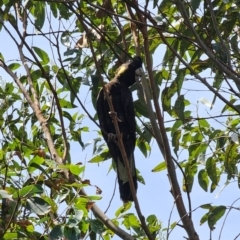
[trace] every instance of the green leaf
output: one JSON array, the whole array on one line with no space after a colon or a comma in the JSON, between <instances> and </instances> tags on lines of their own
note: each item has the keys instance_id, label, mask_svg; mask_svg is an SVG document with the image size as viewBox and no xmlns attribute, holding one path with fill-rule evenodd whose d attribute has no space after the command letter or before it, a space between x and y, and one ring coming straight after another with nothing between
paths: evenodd
<instances>
[{"instance_id":1,"label":"green leaf","mask_svg":"<svg viewBox=\"0 0 240 240\"><path fill-rule=\"evenodd\" d=\"M138 138L136 142L136 146L138 146L138 147L146 158L148 154L148 152L150 149L150 147L146 141L143 140L145 139L139 138Z\"/></svg>"},{"instance_id":2,"label":"green leaf","mask_svg":"<svg viewBox=\"0 0 240 240\"><path fill-rule=\"evenodd\" d=\"M79 176L80 173L84 171L85 167L85 166L71 164L70 165L69 169L71 173L77 176Z\"/></svg>"},{"instance_id":3,"label":"green leaf","mask_svg":"<svg viewBox=\"0 0 240 240\"><path fill-rule=\"evenodd\" d=\"M224 76L221 71L217 70L214 78L213 87L217 88L217 92L219 90L221 86L223 81L224 81ZM211 106L214 106L215 102L217 98L216 93L213 98L213 100Z\"/></svg>"},{"instance_id":4,"label":"green leaf","mask_svg":"<svg viewBox=\"0 0 240 240\"><path fill-rule=\"evenodd\" d=\"M8 66L12 71L14 71L20 67L21 65L18 63L13 63Z\"/></svg>"},{"instance_id":5,"label":"green leaf","mask_svg":"<svg viewBox=\"0 0 240 240\"><path fill-rule=\"evenodd\" d=\"M9 94L9 95L13 93L14 87L12 83L6 83L4 90L5 90L5 93Z\"/></svg>"},{"instance_id":6,"label":"green leaf","mask_svg":"<svg viewBox=\"0 0 240 240\"><path fill-rule=\"evenodd\" d=\"M35 20L35 25L37 28L38 29L42 29L43 26L45 21L45 4L47 3L43 2L40 2L38 1L34 3L34 15L36 19Z\"/></svg>"},{"instance_id":7,"label":"green leaf","mask_svg":"<svg viewBox=\"0 0 240 240\"><path fill-rule=\"evenodd\" d=\"M225 157L224 164L226 173L227 171L228 176L228 180L235 177L235 168L237 163L238 153L237 151L238 145L239 144L231 143L227 145Z\"/></svg>"},{"instance_id":8,"label":"green leaf","mask_svg":"<svg viewBox=\"0 0 240 240\"><path fill-rule=\"evenodd\" d=\"M137 173L137 181L138 181L143 184L145 185L145 181L143 177L139 171L140 170L136 169Z\"/></svg>"},{"instance_id":9,"label":"green leaf","mask_svg":"<svg viewBox=\"0 0 240 240\"><path fill-rule=\"evenodd\" d=\"M78 220L73 218L69 218L66 224L67 227L72 228L78 225L79 221Z\"/></svg>"},{"instance_id":10,"label":"green leaf","mask_svg":"<svg viewBox=\"0 0 240 240\"><path fill-rule=\"evenodd\" d=\"M149 116L147 108L145 103L142 98L140 99L139 99L135 101L134 102L134 109L141 115L147 118L149 118Z\"/></svg>"},{"instance_id":11,"label":"green leaf","mask_svg":"<svg viewBox=\"0 0 240 240\"><path fill-rule=\"evenodd\" d=\"M23 239L21 238L25 239L26 237L26 235L20 232L11 232L11 233L9 232L7 233L5 233L3 237L3 240L8 240L19 239Z\"/></svg>"},{"instance_id":12,"label":"green leaf","mask_svg":"<svg viewBox=\"0 0 240 240\"><path fill-rule=\"evenodd\" d=\"M105 160L103 156L99 155L96 156L92 158L92 159L87 162L91 163L97 163L101 162Z\"/></svg>"},{"instance_id":13,"label":"green leaf","mask_svg":"<svg viewBox=\"0 0 240 240\"><path fill-rule=\"evenodd\" d=\"M178 70L177 76L175 80L173 81L175 81L177 86L177 92L179 97L180 95L180 91L181 93L182 85L186 74L186 70L185 68L183 69Z\"/></svg>"},{"instance_id":14,"label":"green leaf","mask_svg":"<svg viewBox=\"0 0 240 240\"><path fill-rule=\"evenodd\" d=\"M66 169L70 170L71 173L77 176L82 172L84 171L85 167L86 166L83 166L75 164L60 164L58 165L59 169Z\"/></svg>"},{"instance_id":15,"label":"green leaf","mask_svg":"<svg viewBox=\"0 0 240 240\"><path fill-rule=\"evenodd\" d=\"M162 171L166 169L166 162L164 162L166 161L162 162L152 169L152 172L158 172Z\"/></svg>"},{"instance_id":16,"label":"green leaf","mask_svg":"<svg viewBox=\"0 0 240 240\"><path fill-rule=\"evenodd\" d=\"M210 193L211 193L216 189L217 185L217 183L213 182L212 183L210 189Z\"/></svg>"},{"instance_id":17,"label":"green leaf","mask_svg":"<svg viewBox=\"0 0 240 240\"><path fill-rule=\"evenodd\" d=\"M130 201L129 202L120 207L116 212L115 215L117 217L121 214L125 212L129 209L131 208L132 204Z\"/></svg>"},{"instance_id":18,"label":"green leaf","mask_svg":"<svg viewBox=\"0 0 240 240\"><path fill-rule=\"evenodd\" d=\"M53 239L57 239L62 237L64 234L64 227L62 225L58 225L54 227L53 228L51 232L50 232L49 236L51 240Z\"/></svg>"},{"instance_id":19,"label":"green leaf","mask_svg":"<svg viewBox=\"0 0 240 240\"><path fill-rule=\"evenodd\" d=\"M64 230L64 235L65 239L78 240L80 239L80 229L79 231L78 226L72 227L68 227L70 226L65 225Z\"/></svg>"},{"instance_id":20,"label":"green leaf","mask_svg":"<svg viewBox=\"0 0 240 240\"><path fill-rule=\"evenodd\" d=\"M4 154L4 152L1 148L0 150L0 160L3 160Z\"/></svg>"},{"instance_id":21,"label":"green leaf","mask_svg":"<svg viewBox=\"0 0 240 240\"><path fill-rule=\"evenodd\" d=\"M227 138L225 133L220 131L220 132L216 134L217 142L216 150L217 149L224 149L225 143L227 142Z\"/></svg>"},{"instance_id":22,"label":"green leaf","mask_svg":"<svg viewBox=\"0 0 240 240\"><path fill-rule=\"evenodd\" d=\"M33 185L29 185L25 187L24 187L18 191L13 194L13 198L16 199L23 197L28 197L32 196L36 194L41 194L43 193L43 189L40 184L37 184Z\"/></svg>"},{"instance_id":23,"label":"green leaf","mask_svg":"<svg viewBox=\"0 0 240 240\"><path fill-rule=\"evenodd\" d=\"M174 222L170 225L170 229L174 229L176 227L177 223L178 222Z\"/></svg>"},{"instance_id":24,"label":"green leaf","mask_svg":"<svg viewBox=\"0 0 240 240\"><path fill-rule=\"evenodd\" d=\"M233 111L231 107L230 108L229 104L226 104L223 108L221 112L222 113L223 113L228 110L229 111ZM228 102L234 105L234 103L238 100L234 99L232 99ZM239 89L240 91L240 88Z\"/></svg>"},{"instance_id":25,"label":"green leaf","mask_svg":"<svg viewBox=\"0 0 240 240\"><path fill-rule=\"evenodd\" d=\"M221 46L223 45L219 42L215 42L217 43L213 43L212 46L215 51L215 56L221 60L222 62L227 63L227 54L226 54L224 46ZM219 74L221 74L220 71Z\"/></svg>"},{"instance_id":26,"label":"green leaf","mask_svg":"<svg viewBox=\"0 0 240 240\"><path fill-rule=\"evenodd\" d=\"M48 3L50 6L50 8L54 17L57 18L58 16L57 3L48 2Z\"/></svg>"},{"instance_id":27,"label":"green leaf","mask_svg":"<svg viewBox=\"0 0 240 240\"><path fill-rule=\"evenodd\" d=\"M206 170L209 177L212 181L214 183L218 182L217 181L217 174L216 163L215 159L214 159L211 157L207 159L206 164Z\"/></svg>"},{"instance_id":28,"label":"green leaf","mask_svg":"<svg viewBox=\"0 0 240 240\"><path fill-rule=\"evenodd\" d=\"M63 18L67 20L69 20L70 17L73 13L69 10L71 9L68 9L65 5L61 4L57 4L58 9L60 13L59 15ZM80 4L81 6L81 3Z\"/></svg>"},{"instance_id":29,"label":"green leaf","mask_svg":"<svg viewBox=\"0 0 240 240\"><path fill-rule=\"evenodd\" d=\"M84 221L80 221L79 226L80 231L85 234L85 232L86 234L89 228L89 223L83 220Z\"/></svg>"},{"instance_id":30,"label":"green leaf","mask_svg":"<svg viewBox=\"0 0 240 240\"><path fill-rule=\"evenodd\" d=\"M99 87L100 83L99 85L100 81L100 80L98 75L91 75L92 85L92 92L91 90L92 102L94 107L96 110L96 102L99 91L98 85Z\"/></svg>"},{"instance_id":31,"label":"green leaf","mask_svg":"<svg viewBox=\"0 0 240 240\"><path fill-rule=\"evenodd\" d=\"M93 157L92 159L87 162L92 163L98 163L106 160L110 158L111 158L110 154L108 149L104 149L101 153ZM97 152L95 153L97 154Z\"/></svg>"},{"instance_id":32,"label":"green leaf","mask_svg":"<svg viewBox=\"0 0 240 240\"><path fill-rule=\"evenodd\" d=\"M51 208L51 206L49 206L49 205L46 201L39 197L32 197L27 199L27 205L28 209L37 214L38 215L44 215L49 212L50 212Z\"/></svg>"},{"instance_id":33,"label":"green leaf","mask_svg":"<svg viewBox=\"0 0 240 240\"><path fill-rule=\"evenodd\" d=\"M0 53L0 60L4 61L4 58L1 52Z\"/></svg>"},{"instance_id":34,"label":"green leaf","mask_svg":"<svg viewBox=\"0 0 240 240\"><path fill-rule=\"evenodd\" d=\"M208 219L208 217L209 213L205 213L207 214L204 214L202 218L200 220L200 225L201 225L207 221Z\"/></svg>"},{"instance_id":35,"label":"green leaf","mask_svg":"<svg viewBox=\"0 0 240 240\"><path fill-rule=\"evenodd\" d=\"M172 137L172 146L174 147L174 151L177 156L177 153L179 149L179 144L181 136L181 130L176 130L178 131L175 131Z\"/></svg>"},{"instance_id":36,"label":"green leaf","mask_svg":"<svg viewBox=\"0 0 240 240\"><path fill-rule=\"evenodd\" d=\"M149 215L146 220L149 224L152 224L156 222L157 221L159 220L157 219L156 215L152 214L153 215Z\"/></svg>"},{"instance_id":37,"label":"green leaf","mask_svg":"<svg viewBox=\"0 0 240 240\"><path fill-rule=\"evenodd\" d=\"M70 102L64 99L59 99L60 106L63 108L67 108L70 109L78 107L74 104L73 104Z\"/></svg>"},{"instance_id":38,"label":"green leaf","mask_svg":"<svg viewBox=\"0 0 240 240\"><path fill-rule=\"evenodd\" d=\"M171 109L171 98L173 95L175 93L170 91L172 90L168 87L167 87L163 89L161 99L162 97L162 104L163 110L169 112Z\"/></svg>"},{"instance_id":39,"label":"green leaf","mask_svg":"<svg viewBox=\"0 0 240 240\"><path fill-rule=\"evenodd\" d=\"M140 227L140 225L139 221L135 215L130 215L129 218L129 222L131 227Z\"/></svg>"},{"instance_id":40,"label":"green leaf","mask_svg":"<svg viewBox=\"0 0 240 240\"><path fill-rule=\"evenodd\" d=\"M103 224L100 220L96 219L91 220L89 221L91 228L91 230L98 234L100 234L104 232L105 230L105 228Z\"/></svg>"},{"instance_id":41,"label":"green leaf","mask_svg":"<svg viewBox=\"0 0 240 240\"><path fill-rule=\"evenodd\" d=\"M87 196L87 198L94 201L95 200L101 200L102 198L102 196L98 196L96 195L94 196Z\"/></svg>"},{"instance_id":42,"label":"green leaf","mask_svg":"<svg viewBox=\"0 0 240 240\"><path fill-rule=\"evenodd\" d=\"M31 173L35 171L36 169L41 170L45 170L40 166L44 163L44 159L43 158L38 156L34 156L30 162L29 161L29 165L28 169L29 173Z\"/></svg>"},{"instance_id":43,"label":"green leaf","mask_svg":"<svg viewBox=\"0 0 240 240\"><path fill-rule=\"evenodd\" d=\"M198 206L204 209L211 209L212 207L212 205L210 204L205 204Z\"/></svg>"},{"instance_id":44,"label":"green leaf","mask_svg":"<svg viewBox=\"0 0 240 240\"><path fill-rule=\"evenodd\" d=\"M175 121L171 129L171 136L173 136L176 131L183 125L183 122L180 120L176 120L178 121Z\"/></svg>"},{"instance_id":45,"label":"green leaf","mask_svg":"<svg viewBox=\"0 0 240 240\"><path fill-rule=\"evenodd\" d=\"M190 162L186 163L185 168L185 176L183 180L183 191L188 192L186 191L191 192L194 180L194 177L197 171L197 166L196 164L188 163Z\"/></svg>"},{"instance_id":46,"label":"green leaf","mask_svg":"<svg viewBox=\"0 0 240 240\"><path fill-rule=\"evenodd\" d=\"M178 96L178 97L175 103L174 108L175 112L179 119L183 121L183 123L185 118L184 115L185 104L184 101L184 97L185 96L182 95Z\"/></svg>"},{"instance_id":47,"label":"green leaf","mask_svg":"<svg viewBox=\"0 0 240 240\"><path fill-rule=\"evenodd\" d=\"M203 190L207 192L207 190L209 182L207 173L205 169L203 169L199 171L198 176L198 180L199 184L202 188Z\"/></svg>"},{"instance_id":48,"label":"green leaf","mask_svg":"<svg viewBox=\"0 0 240 240\"><path fill-rule=\"evenodd\" d=\"M238 40L238 34L234 34L232 38L230 40L231 47L235 55L238 56L240 55L239 53Z\"/></svg>"},{"instance_id":49,"label":"green leaf","mask_svg":"<svg viewBox=\"0 0 240 240\"><path fill-rule=\"evenodd\" d=\"M205 128L209 128L210 126L208 122L204 119L201 119L198 121L200 126Z\"/></svg>"},{"instance_id":50,"label":"green leaf","mask_svg":"<svg viewBox=\"0 0 240 240\"><path fill-rule=\"evenodd\" d=\"M208 224L210 229L213 230L214 230L214 227L218 220L224 215L226 210L226 206L216 206L218 207L214 207L210 212L208 216Z\"/></svg>"},{"instance_id":51,"label":"green leaf","mask_svg":"<svg viewBox=\"0 0 240 240\"><path fill-rule=\"evenodd\" d=\"M36 47L32 47L35 52L40 58L42 60L41 63L43 65L45 65L49 63L49 58L47 53L43 50L35 46Z\"/></svg>"},{"instance_id":52,"label":"green leaf","mask_svg":"<svg viewBox=\"0 0 240 240\"><path fill-rule=\"evenodd\" d=\"M220 89L221 86L224 79L224 78L223 74L219 71L217 71L214 79L213 86L214 87L217 89ZM213 103L212 104L213 106Z\"/></svg>"}]
</instances>

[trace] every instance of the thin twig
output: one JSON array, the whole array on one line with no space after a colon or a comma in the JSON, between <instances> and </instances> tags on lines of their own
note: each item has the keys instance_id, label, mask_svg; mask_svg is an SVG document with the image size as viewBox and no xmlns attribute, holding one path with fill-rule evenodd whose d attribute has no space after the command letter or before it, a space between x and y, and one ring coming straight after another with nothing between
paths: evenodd
<instances>
[{"instance_id":1,"label":"thin twig","mask_svg":"<svg viewBox=\"0 0 240 240\"><path fill-rule=\"evenodd\" d=\"M47 123L41 111L34 103L18 77L7 66L1 59L0 61L0 66L12 77L28 102L33 110L38 120L46 138L48 147L52 157L58 164L63 164L63 159L59 156L57 152ZM91 209L95 215L97 217L110 229L123 239L129 240L133 240L134 238L126 232L117 226L100 210L96 204L93 204ZM14 29L15 29L17 33L29 52L31 53L36 63L41 70L44 77L49 81L48 77L45 72L37 58L27 43L23 39L18 29L14 27L14 24L11 24ZM65 176L69 183L72 183L76 181L75 177L67 170L62 170ZM17 46L19 45L11 33L3 23L3 26L15 42ZM81 188L80 194L86 196L86 192ZM53 93L56 93L52 85L50 85L50 89L51 89ZM58 99L55 95L57 103L58 103ZM57 104L58 108L61 106ZM1 8L0 11L1 13Z\"/></svg>"},{"instance_id":2,"label":"thin twig","mask_svg":"<svg viewBox=\"0 0 240 240\"><path fill-rule=\"evenodd\" d=\"M61 164L63 159L63 161L64 161L67 155L68 149L67 139L62 112L62 111L59 100L57 94L57 93L52 85L48 75L45 71L43 67L39 61L36 55L33 51L25 41L24 39L25 37L25 29L22 35L16 25L10 21L9 21L11 25L14 29L18 35L21 41L22 42L20 43L24 45L31 54L33 57L36 63L40 69L42 73L42 74L47 81L50 88L54 96L59 114L59 117L61 125L63 138L64 148L64 152L63 157L61 160L60 158L56 161L59 161ZM36 105L35 107L34 102L32 106L34 109L36 114L40 114L39 117L40 118L43 125L46 125L46 120L42 114L41 110L39 105ZM54 145L52 145L52 149L54 152L53 156L58 156L58 154L56 154L56 149L55 151ZM15 39L15 37L11 34L9 33L12 38L16 43L17 46L19 46ZM28 75L28 78L32 77ZM4 25L5 29L7 28ZM20 48L21 50L21 45L20 46L19 50ZM45 129L46 131L48 130L46 129ZM1 13L1 8L0 11Z\"/></svg>"},{"instance_id":3,"label":"thin twig","mask_svg":"<svg viewBox=\"0 0 240 240\"><path fill-rule=\"evenodd\" d=\"M221 43L225 50L226 56L227 54L227 59L229 68L233 69L232 68L231 63L231 59L230 55L229 50L226 45L223 39L219 30L218 24L213 10L213 6L211 0L207 0L207 1L209 8L210 13L212 20L213 25L217 35Z\"/></svg>"},{"instance_id":4,"label":"thin twig","mask_svg":"<svg viewBox=\"0 0 240 240\"><path fill-rule=\"evenodd\" d=\"M240 200L240 198L237 198L231 205L229 208L229 209L225 217L220 231L218 240L222 239L221 238L221 236L223 229L224 226L227 218L229 214L232 209L232 207L236 202Z\"/></svg>"},{"instance_id":5,"label":"thin twig","mask_svg":"<svg viewBox=\"0 0 240 240\"><path fill-rule=\"evenodd\" d=\"M236 240L240 235L240 232L239 234L232 240Z\"/></svg>"},{"instance_id":6,"label":"thin twig","mask_svg":"<svg viewBox=\"0 0 240 240\"><path fill-rule=\"evenodd\" d=\"M104 210L104 214L106 214L111 205L113 199L115 194L117 183L117 179L116 177L115 181L113 193L111 198L109 202L109 204L105 211Z\"/></svg>"},{"instance_id":7,"label":"thin twig","mask_svg":"<svg viewBox=\"0 0 240 240\"><path fill-rule=\"evenodd\" d=\"M150 232L146 224L145 219L142 214L141 211L139 203L137 198L135 189L132 177L132 175L127 157L122 139L122 135L119 130L118 121L116 116L113 117L113 122L116 133L117 138L118 140L118 144L127 172L130 188L132 193L135 206L139 219L146 234L150 240L154 238L153 237ZM99 66L98 66L96 57L93 48L92 43L93 42L89 41L89 45L92 53L93 54L93 58L95 62L97 70L99 73L101 83L102 81L103 90L105 94L105 96L109 105L110 112L114 112L114 108L111 99L108 95L106 88L103 81L101 77ZM87 27L82 18L83 18L81 14L81 8L80 10L80 14L78 14L79 21L81 22L84 29L87 34L89 30Z\"/></svg>"},{"instance_id":8,"label":"thin twig","mask_svg":"<svg viewBox=\"0 0 240 240\"><path fill-rule=\"evenodd\" d=\"M186 8L181 0L175 0L176 6L177 6L189 29L190 30L191 30L197 42L201 48L205 53L217 66L220 69L224 72L238 84L240 84L240 75L228 66L218 59L216 57L212 52L204 43L201 39L192 23L189 18Z\"/></svg>"},{"instance_id":9,"label":"thin twig","mask_svg":"<svg viewBox=\"0 0 240 240\"><path fill-rule=\"evenodd\" d=\"M163 147L163 151L168 170L170 185L171 183L172 193L174 197L179 214L186 230L191 240L195 239L197 240L198 236L194 228L193 222L187 213L185 207L181 194L181 192L177 178L175 168L173 163L172 158L171 152L167 136L165 129L163 117L161 113L155 86L153 79L153 74L151 70L152 68L151 57L149 53L149 48L147 28L141 25L139 29L142 33L144 41L144 46L148 72L149 74L149 78L151 89L153 96L153 100L155 108L160 131L161 131L160 136L158 140ZM131 6L134 6L137 15L140 22L146 22L146 19L144 19L140 11L139 13L138 3L135 1L131 1L125 0L125 2ZM160 132L157 127L157 132Z\"/></svg>"},{"instance_id":10,"label":"thin twig","mask_svg":"<svg viewBox=\"0 0 240 240\"><path fill-rule=\"evenodd\" d=\"M171 217L174 209L175 204L175 200L172 207L172 208L169 215L168 223L167 230L167 235L166 233L167 237L167 240L169 239L169 234L170 236L169 232L170 226Z\"/></svg>"}]
</instances>

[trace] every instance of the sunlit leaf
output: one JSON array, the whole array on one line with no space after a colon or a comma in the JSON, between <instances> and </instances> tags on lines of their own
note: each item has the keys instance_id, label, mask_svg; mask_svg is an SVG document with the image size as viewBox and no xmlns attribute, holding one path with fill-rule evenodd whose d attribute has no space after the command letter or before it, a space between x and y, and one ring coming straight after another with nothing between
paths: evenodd
<instances>
[{"instance_id":1,"label":"sunlit leaf","mask_svg":"<svg viewBox=\"0 0 240 240\"><path fill-rule=\"evenodd\" d=\"M83 217L84 213L82 210L74 209L75 213L75 218L79 221L81 221Z\"/></svg>"},{"instance_id":2,"label":"sunlit leaf","mask_svg":"<svg viewBox=\"0 0 240 240\"><path fill-rule=\"evenodd\" d=\"M115 212L115 216L117 217L121 214L125 212L129 209L131 208L132 204L133 203L129 202L127 203L122 206Z\"/></svg>"},{"instance_id":3,"label":"sunlit leaf","mask_svg":"<svg viewBox=\"0 0 240 240\"><path fill-rule=\"evenodd\" d=\"M205 98L203 97L199 99L199 103L200 102L206 106L210 108L211 106L212 108L212 103L211 105L210 101L209 101Z\"/></svg>"},{"instance_id":4,"label":"sunlit leaf","mask_svg":"<svg viewBox=\"0 0 240 240\"><path fill-rule=\"evenodd\" d=\"M36 194L42 194L43 192L43 187L42 189L41 185L36 184L34 185L29 185L24 187L18 191L13 194L13 198L15 199L23 197L28 197L32 196Z\"/></svg>"},{"instance_id":5,"label":"sunlit leaf","mask_svg":"<svg viewBox=\"0 0 240 240\"><path fill-rule=\"evenodd\" d=\"M7 240L18 239L25 238L26 236L26 235L20 232L10 232L12 233L8 232L4 234L3 239L3 240Z\"/></svg>"},{"instance_id":6,"label":"sunlit leaf","mask_svg":"<svg viewBox=\"0 0 240 240\"><path fill-rule=\"evenodd\" d=\"M102 199L102 196L98 196L97 195L93 196L88 196L87 198L91 200L98 200Z\"/></svg>"},{"instance_id":7,"label":"sunlit leaf","mask_svg":"<svg viewBox=\"0 0 240 240\"><path fill-rule=\"evenodd\" d=\"M75 175L77 176L82 172L84 171L85 167L83 166L78 165L70 164L69 170Z\"/></svg>"},{"instance_id":8,"label":"sunlit leaf","mask_svg":"<svg viewBox=\"0 0 240 240\"><path fill-rule=\"evenodd\" d=\"M212 207L212 205L210 204L204 204L199 206L202 208L205 209L211 209Z\"/></svg>"},{"instance_id":9,"label":"sunlit leaf","mask_svg":"<svg viewBox=\"0 0 240 240\"><path fill-rule=\"evenodd\" d=\"M140 227L140 223L136 216L134 215L130 215L129 218L129 222L131 227Z\"/></svg>"},{"instance_id":10,"label":"sunlit leaf","mask_svg":"<svg viewBox=\"0 0 240 240\"><path fill-rule=\"evenodd\" d=\"M166 162L164 162L166 161L162 162L152 169L152 172L158 172L166 169Z\"/></svg>"},{"instance_id":11,"label":"sunlit leaf","mask_svg":"<svg viewBox=\"0 0 240 240\"><path fill-rule=\"evenodd\" d=\"M64 99L59 99L60 106L63 108L69 108L70 109L78 107L74 104L73 104L70 102Z\"/></svg>"},{"instance_id":12,"label":"sunlit leaf","mask_svg":"<svg viewBox=\"0 0 240 240\"><path fill-rule=\"evenodd\" d=\"M2 198L12 199L12 195L10 195L7 191L3 190L0 190L0 194Z\"/></svg>"}]
</instances>

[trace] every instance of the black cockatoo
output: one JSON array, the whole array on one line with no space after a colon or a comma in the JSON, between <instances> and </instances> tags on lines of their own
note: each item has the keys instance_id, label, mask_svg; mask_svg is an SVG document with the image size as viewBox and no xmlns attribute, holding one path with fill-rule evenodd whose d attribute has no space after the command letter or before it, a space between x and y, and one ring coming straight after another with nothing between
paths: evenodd
<instances>
[{"instance_id":1,"label":"black cockatoo","mask_svg":"<svg viewBox=\"0 0 240 240\"><path fill-rule=\"evenodd\" d=\"M135 71L142 67L142 61L140 57L136 56L130 61L121 65L118 69L114 78L110 82L105 85L109 97L111 97L114 110L117 115L119 129L122 134L122 138L130 168L135 189L137 191L137 180L135 164L134 153L136 138L136 126L134 108L132 94L129 87L135 83L137 77ZM119 184L120 196L123 202L133 201L133 198L130 187L127 173L121 153L116 141L109 136L117 133L116 132L114 126L112 117L110 115L110 109L103 89L101 89L97 99L97 113L102 131L103 136L108 146L111 156L116 164L118 181Z\"/></svg>"}]
</instances>

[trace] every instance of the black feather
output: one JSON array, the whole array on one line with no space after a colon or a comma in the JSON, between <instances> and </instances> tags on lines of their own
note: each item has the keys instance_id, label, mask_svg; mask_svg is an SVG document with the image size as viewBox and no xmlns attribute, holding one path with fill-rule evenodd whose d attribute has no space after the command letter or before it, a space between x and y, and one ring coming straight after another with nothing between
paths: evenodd
<instances>
[{"instance_id":1,"label":"black feather","mask_svg":"<svg viewBox=\"0 0 240 240\"><path fill-rule=\"evenodd\" d=\"M140 57L136 56L131 61L121 65L117 71L115 77L110 82L105 85L109 97L111 97L114 110L117 114L118 122L119 129L122 134L123 138L123 142L128 160L130 168L132 175L133 182L136 190L137 190L137 181L135 164L134 153L136 138L136 126L134 108L132 94L129 87L135 83L136 76L135 71L142 67L142 61ZM103 129L102 133L113 159L116 163L118 180L121 199L125 202L129 201L133 201L132 193L131 192L127 173L122 156L120 150L117 145L113 140L109 140L108 133L116 134L116 132L112 120L111 116L109 114L110 109L106 98L105 98L103 89L101 89L98 96L97 101L97 112L101 128Z\"/></svg>"}]
</instances>

